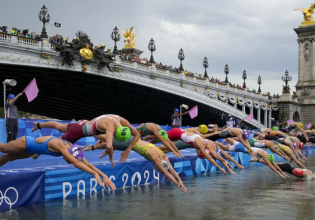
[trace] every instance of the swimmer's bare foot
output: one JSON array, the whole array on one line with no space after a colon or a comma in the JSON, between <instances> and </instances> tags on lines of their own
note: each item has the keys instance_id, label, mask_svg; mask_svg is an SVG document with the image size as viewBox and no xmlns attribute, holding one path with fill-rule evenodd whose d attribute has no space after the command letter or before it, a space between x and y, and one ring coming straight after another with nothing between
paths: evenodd
<instances>
[{"instance_id":1,"label":"swimmer's bare foot","mask_svg":"<svg viewBox=\"0 0 315 220\"><path fill-rule=\"evenodd\" d=\"M98 158L100 159L106 156L108 155L106 154L108 154L106 150L105 149L102 153L102 155Z\"/></svg>"},{"instance_id":2,"label":"swimmer's bare foot","mask_svg":"<svg viewBox=\"0 0 315 220\"><path fill-rule=\"evenodd\" d=\"M40 155L38 154L36 154L32 156L32 159L36 160Z\"/></svg>"},{"instance_id":3,"label":"swimmer's bare foot","mask_svg":"<svg viewBox=\"0 0 315 220\"><path fill-rule=\"evenodd\" d=\"M37 123L38 124L37 122L33 122L33 127L31 131L32 132L37 131L35 130L39 130L38 129Z\"/></svg>"},{"instance_id":4,"label":"swimmer's bare foot","mask_svg":"<svg viewBox=\"0 0 315 220\"><path fill-rule=\"evenodd\" d=\"M91 151L92 150L92 146L94 145L90 144L88 146L83 149L83 151Z\"/></svg>"}]
</instances>

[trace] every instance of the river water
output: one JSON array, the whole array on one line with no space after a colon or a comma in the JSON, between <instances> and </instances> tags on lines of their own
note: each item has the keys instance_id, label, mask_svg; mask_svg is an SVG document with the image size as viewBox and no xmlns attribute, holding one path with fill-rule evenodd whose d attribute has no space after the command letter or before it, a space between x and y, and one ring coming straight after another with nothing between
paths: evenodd
<instances>
[{"instance_id":1,"label":"river water","mask_svg":"<svg viewBox=\"0 0 315 220\"><path fill-rule=\"evenodd\" d=\"M283 179L264 166L247 168L244 170L236 170L237 175L226 175L219 173L191 177L184 179L184 183L188 191L187 195L183 193L173 184L168 183L150 186L144 186L122 189L109 193L107 192L78 199L76 197L65 200L59 200L48 202L44 204L17 208L13 210L0 212L0 219L37 219L56 220L63 219L72 220L125 219L130 220L135 219L139 220L146 219L255 219L275 219L280 220L303 219L308 220L315 219L315 199L314 192L315 180L311 180L299 179L292 176L287 179ZM306 165L309 169L314 171L315 163L315 158L310 158Z\"/></svg>"}]
</instances>

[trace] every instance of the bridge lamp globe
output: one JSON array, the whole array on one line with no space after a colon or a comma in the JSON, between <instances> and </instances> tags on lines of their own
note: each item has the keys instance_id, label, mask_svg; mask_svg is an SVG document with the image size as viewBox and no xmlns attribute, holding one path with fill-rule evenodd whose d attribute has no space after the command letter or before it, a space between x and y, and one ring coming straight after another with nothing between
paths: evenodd
<instances>
[{"instance_id":1,"label":"bridge lamp globe","mask_svg":"<svg viewBox=\"0 0 315 220\"><path fill-rule=\"evenodd\" d=\"M204 78L208 78L207 71L206 70L208 67L209 66L207 57L205 57L203 61L203 66L205 69Z\"/></svg>"},{"instance_id":2,"label":"bridge lamp globe","mask_svg":"<svg viewBox=\"0 0 315 220\"><path fill-rule=\"evenodd\" d=\"M118 29L116 25L111 34L111 36L112 40L116 43L115 44L113 52L114 54L118 54L118 52L116 42L120 40L120 34Z\"/></svg>"},{"instance_id":3,"label":"bridge lamp globe","mask_svg":"<svg viewBox=\"0 0 315 220\"><path fill-rule=\"evenodd\" d=\"M262 93L261 92L260 84L262 83L261 76L259 76L258 79L257 83L259 84L258 93Z\"/></svg>"},{"instance_id":4,"label":"bridge lamp globe","mask_svg":"<svg viewBox=\"0 0 315 220\"><path fill-rule=\"evenodd\" d=\"M151 40L149 42L148 48L151 52L151 54L150 61L151 65L155 62L153 57L153 53L156 49L155 42L152 37Z\"/></svg>"},{"instance_id":5,"label":"bridge lamp globe","mask_svg":"<svg viewBox=\"0 0 315 220\"><path fill-rule=\"evenodd\" d=\"M228 84L229 83L227 75L229 74L229 67L227 63L225 66L224 72L226 75L225 83Z\"/></svg>"},{"instance_id":6,"label":"bridge lamp globe","mask_svg":"<svg viewBox=\"0 0 315 220\"><path fill-rule=\"evenodd\" d=\"M183 60L185 59L184 50L181 48L179 52L178 57L181 62L180 64L180 68L179 71L184 71L182 63Z\"/></svg>"},{"instance_id":7,"label":"bridge lamp globe","mask_svg":"<svg viewBox=\"0 0 315 220\"><path fill-rule=\"evenodd\" d=\"M245 70L244 69L242 77L244 80L243 88L246 89L246 85L245 81L247 78L247 74Z\"/></svg>"}]
</instances>

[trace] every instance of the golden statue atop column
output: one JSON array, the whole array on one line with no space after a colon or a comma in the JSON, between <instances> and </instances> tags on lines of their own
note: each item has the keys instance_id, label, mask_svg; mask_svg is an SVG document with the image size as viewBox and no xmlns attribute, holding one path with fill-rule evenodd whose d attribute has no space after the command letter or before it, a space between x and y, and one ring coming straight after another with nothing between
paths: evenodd
<instances>
[{"instance_id":1,"label":"golden statue atop column","mask_svg":"<svg viewBox=\"0 0 315 220\"><path fill-rule=\"evenodd\" d=\"M126 32L125 33L122 29L121 31L126 39L123 41L128 43L124 45L126 46L123 48L137 48L135 44L135 38L138 33L138 30L136 34L134 34L132 33L133 27L131 27L129 31L128 28Z\"/></svg>"},{"instance_id":2,"label":"golden statue atop column","mask_svg":"<svg viewBox=\"0 0 315 220\"><path fill-rule=\"evenodd\" d=\"M315 21L313 21L313 16L312 16L314 13L314 8L315 6L313 2L310 7L311 8L298 8L293 10L295 11L297 10L302 12L304 17L304 20L300 26L314 25L315 23Z\"/></svg>"}]
</instances>

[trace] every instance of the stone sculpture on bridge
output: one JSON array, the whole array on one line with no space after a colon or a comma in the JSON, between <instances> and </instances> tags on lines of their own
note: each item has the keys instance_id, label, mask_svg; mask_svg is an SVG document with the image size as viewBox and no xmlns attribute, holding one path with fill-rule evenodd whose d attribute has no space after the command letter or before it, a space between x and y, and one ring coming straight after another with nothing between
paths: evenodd
<instances>
[{"instance_id":1,"label":"stone sculpture on bridge","mask_svg":"<svg viewBox=\"0 0 315 220\"><path fill-rule=\"evenodd\" d=\"M56 51L60 52L60 55L64 57L61 65L68 64L69 66L73 66L73 60L80 60L82 67L82 71L86 71L89 64L94 63L98 64L98 70L102 70L101 69L106 66L112 73L111 67L110 69L109 63L112 63L113 61L111 53L110 54L111 48L104 52L105 46L103 43L100 47L93 49L93 44L90 40L88 35L82 31L78 31L76 34L77 38L73 39L72 42L68 42L69 38L68 36L66 40L63 45L62 43L56 45Z\"/></svg>"}]
</instances>

